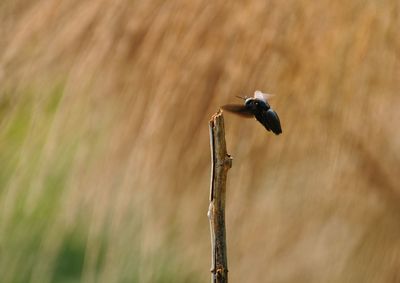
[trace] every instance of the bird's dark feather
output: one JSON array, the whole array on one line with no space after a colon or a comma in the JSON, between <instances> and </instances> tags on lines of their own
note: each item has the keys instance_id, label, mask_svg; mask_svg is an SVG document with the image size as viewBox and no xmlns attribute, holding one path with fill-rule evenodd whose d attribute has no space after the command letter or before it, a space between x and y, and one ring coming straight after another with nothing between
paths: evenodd
<instances>
[{"instance_id":1,"label":"bird's dark feather","mask_svg":"<svg viewBox=\"0 0 400 283\"><path fill-rule=\"evenodd\" d=\"M221 107L222 109L228 111L246 118L250 118L254 117L253 113L246 107L244 105L232 104L228 104Z\"/></svg>"},{"instance_id":2,"label":"bird's dark feather","mask_svg":"<svg viewBox=\"0 0 400 283\"><path fill-rule=\"evenodd\" d=\"M276 112L271 109L267 109L269 110L264 110L260 111L255 114L256 119L269 131L272 131L274 134L278 135L282 133L282 131L278 115L277 116Z\"/></svg>"},{"instance_id":3,"label":"bird's dark feather","mask_svg":"<svg viewBox=\"0 0 400 283\"><path fill-rule=\"evenodd\" d=\"M266 122L273 132L277 135L281 134L282 132L281 126L280 124L280 120L277 114L274 110L270 109L269 109L263 113L265 113L264 117L265 115Z\"/></svg>"}]
</instances>

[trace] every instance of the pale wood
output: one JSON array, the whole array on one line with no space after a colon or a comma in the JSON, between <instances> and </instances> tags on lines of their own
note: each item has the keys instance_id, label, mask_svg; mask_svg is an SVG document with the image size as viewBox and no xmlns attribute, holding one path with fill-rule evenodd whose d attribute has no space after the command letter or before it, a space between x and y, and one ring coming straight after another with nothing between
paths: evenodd
<instances>
[{"instance_id":1,"label":"pale wood","mask_svg":"<svg viewBox=\"0 0 400 283\"><path fill-rule=\"evenodd\" d=\"M225 215L226 183L228 170L232 167L232 157L227 153L225 137L224 122L222 111L220 110L215 114L213 115L209 123L211 155L211 177L208 215L210 224L212 260L211 270L212 274L212 283L224 283L228 282L228 276L226 242Z\"/></svg>"}]
</instances>

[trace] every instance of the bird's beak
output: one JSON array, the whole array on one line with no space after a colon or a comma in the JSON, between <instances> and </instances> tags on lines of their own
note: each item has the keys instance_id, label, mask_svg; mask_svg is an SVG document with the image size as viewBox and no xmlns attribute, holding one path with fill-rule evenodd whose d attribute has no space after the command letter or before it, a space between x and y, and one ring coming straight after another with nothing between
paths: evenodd
<instances>
[{"instance_id":1,"label":"bird's beak","mask_svg":"<svg viewBox=\"0 0 400 283\"><path fill-rule=\"evenodd\" d=\"M246 100L247 98L248 97L235 96L238 98L243 99L241 100Z\"/></svg>"}]
</instances>

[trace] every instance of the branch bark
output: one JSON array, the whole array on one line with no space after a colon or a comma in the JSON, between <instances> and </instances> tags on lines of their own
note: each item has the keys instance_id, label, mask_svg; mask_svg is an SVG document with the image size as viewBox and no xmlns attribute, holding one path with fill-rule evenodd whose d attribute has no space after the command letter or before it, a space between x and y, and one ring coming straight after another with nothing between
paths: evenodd
<instances>
[{"instance_id":1,"label":"branch bark","mask_svg":"<svg viewBox=\"0 0 400 283\"><path fill-rule=\"evenodd\" d=\"M208 217L210 222L211 242L212 262L211 267L212 279L211 283L224 283L228 282L227 254L226 249L225 211L226 185L227 173L232 165L232 157L227 153L225 137L224 122L222 111L220 110L215 114L213 115L209 123L211 155L211 176Z\"/></svg>"}]
</instances>

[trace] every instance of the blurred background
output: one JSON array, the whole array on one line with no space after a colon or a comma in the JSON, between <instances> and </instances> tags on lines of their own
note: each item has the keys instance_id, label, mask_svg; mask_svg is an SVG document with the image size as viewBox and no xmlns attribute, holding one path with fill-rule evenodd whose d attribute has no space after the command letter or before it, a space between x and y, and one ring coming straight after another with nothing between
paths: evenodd
<instances>
[{"instance_id":1,"label":"blurred background","mask_svg":"<svg viewBox=\"0 0 400 283\"><path fill-rule=\"evenodd\" d=\"M280 116L284 135L275 136L267 132L258 122L225 113L228 152L235 158L228 176L227 199L227 230L229 274L231 282L400 282L400 95L400 2L396 0L298 1L242 1L237 2L101 0L82 1L20 0L1 0L0 7L0 277L2 283L91 282L207 282L210 278L210 236L207 216L210 170L208 119L225 103L241 102L234 95L251 96L256 89L275 94L270 103Z\"/></svg>"}]
</instances>

